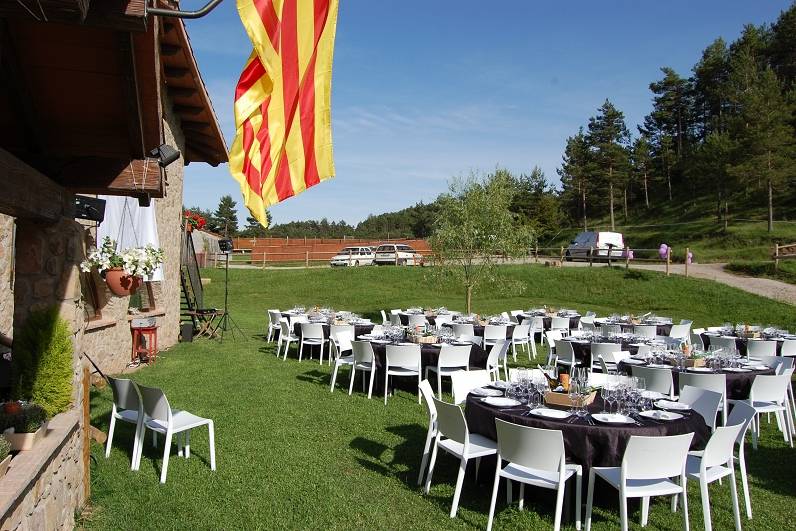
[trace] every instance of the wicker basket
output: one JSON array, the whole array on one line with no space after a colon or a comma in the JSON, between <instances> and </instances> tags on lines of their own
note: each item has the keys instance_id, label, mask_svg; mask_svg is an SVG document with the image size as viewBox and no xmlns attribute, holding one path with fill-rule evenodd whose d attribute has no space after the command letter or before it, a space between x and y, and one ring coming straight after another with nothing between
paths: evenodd
<instances>
[{"instance_id":1,"label":"wicker basket","mask_svg":"<svg viewBox=\"0 0 796 531\"><path fill-rule=\"evenodd\" d=\"M574 407L575 405L570 399L567 393L548 391L545 395L545 403L550 406L568 407ZM587 406L594 402L597 392L596 390L586 395L586 396L582 405Z\"/></svg>"},{"instance_id":2,"label":"wicker basket","mask_svg":"<svg viewBox=\"0 0 796 531\"><path fill-rule=\"evenodd\" d=\"M407 339L411 342L419 344L431 344L438 343L438 336L428 336L412 335Z\"/></svg>"}]
</instances>

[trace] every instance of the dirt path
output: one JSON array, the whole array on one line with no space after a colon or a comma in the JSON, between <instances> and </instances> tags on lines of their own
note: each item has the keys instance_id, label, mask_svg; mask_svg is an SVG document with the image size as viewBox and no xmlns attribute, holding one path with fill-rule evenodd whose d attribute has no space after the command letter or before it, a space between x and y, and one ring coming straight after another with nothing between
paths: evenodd
<instances>
[{"instance_id":1,"label":"dirt path","mask_svg":"<svg viewBox=\"0 0 796 531\"><path fill-rule=\"evenodd\" d=\"M796 286L776 280L735 275L724 270L724 263L709 263L707 264L693 264L689 266L689 276L712 280L744 291L796 306ZM665 272L665 265L658 264L632 264L630 268ZM672 264L669 271L673 274L685 275L684 264ZM587 265L589 264L567 262L565 266L578 265Z\"/></svg>"}]
</instances>

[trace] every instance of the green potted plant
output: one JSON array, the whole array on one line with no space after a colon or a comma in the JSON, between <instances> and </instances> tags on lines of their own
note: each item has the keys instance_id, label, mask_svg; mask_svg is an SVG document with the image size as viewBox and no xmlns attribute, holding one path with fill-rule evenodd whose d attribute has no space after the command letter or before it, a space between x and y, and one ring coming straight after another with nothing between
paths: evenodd
<instances>
[{"instance_id":1,"label":"green potted plant","mask_svg":"<svg viewBox=\"0 0 796 531\"><path fill-rule=\"evenodd\" d=\"M0 478L5 475L8 469L12 456L10 455L11 449L11 445L6 438L0 437Z\"/></svg>"},{"instance_id":2,"label":"green potted plant","mask_svg":"<svg viewBox=\"0 0 796 531\"><path fill-rule=\"evenodd\" d=\"M82 262L80 266L82 271L88 272L95 268L104 278L109 288L113 294L121 297L130 295L136 291L142 282L142 277L151 275L162 263L164 258L164 253L162 249L150 246L124 249L120 253L116 248L116 242L109 237L105 237L100 248L91 249L86 260Z\"/></svg>"},{"instance_id":3,"label":"green potted plant","mask_svg":"<svg viewBox=\"0 0 796 531\"><path fill-rule=\"evenodd\" d=\"M12 451L23 451L30 450L40 439L46 435L47 427L47 418L46 413L43 408L35 404L21 404L21 410L13 413L6 413L5 410L0 414L0 427L3 431L3 438L9 442Z\"/></svg>"}]
</instances>

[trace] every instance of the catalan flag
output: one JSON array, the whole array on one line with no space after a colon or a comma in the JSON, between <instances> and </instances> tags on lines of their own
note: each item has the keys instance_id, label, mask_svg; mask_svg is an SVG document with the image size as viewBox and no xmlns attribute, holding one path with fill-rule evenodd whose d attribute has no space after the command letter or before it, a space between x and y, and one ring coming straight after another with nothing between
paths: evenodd
<instances>
[{"instance_id":1,"label":"catalan flag","mask_svg":"<svg viewBox=\"0 0 796 531\"><path fill-rule=\"evenodd\" d=\"M334 176L331 130L331 72L338 6L338 0L237 0L238 12L253 46L236 88L234 105L236 128L236 136L230 151L230 172L240 184L245 203L252 215L267 228L266 208Z\"/></svg>"}]
</instances>

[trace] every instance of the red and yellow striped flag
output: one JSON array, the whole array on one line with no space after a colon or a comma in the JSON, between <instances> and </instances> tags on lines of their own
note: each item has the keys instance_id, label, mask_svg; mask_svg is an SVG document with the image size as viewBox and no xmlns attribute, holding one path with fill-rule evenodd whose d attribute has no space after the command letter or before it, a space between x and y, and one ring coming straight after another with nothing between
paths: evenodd
<instances>
[{"instance_id":1,"label":"red and yellow striped flag","mask_svg":"<svg viewBox=\"0 0 796 531\"><path fill-rule=\"evenodd\" d=\"M265 208L293 196L334 175L331 127L331 72L338 6L338 0L236 0L239 14L254 48L239 79L235 95L236 136L230 151L230 172L240 184L245 203L252 215L267 228Z\"/></svg>"}]
</instances>

